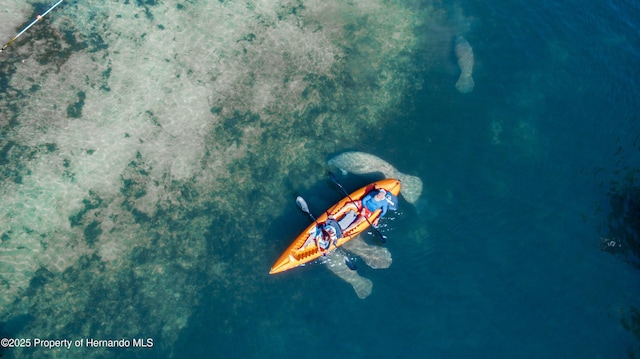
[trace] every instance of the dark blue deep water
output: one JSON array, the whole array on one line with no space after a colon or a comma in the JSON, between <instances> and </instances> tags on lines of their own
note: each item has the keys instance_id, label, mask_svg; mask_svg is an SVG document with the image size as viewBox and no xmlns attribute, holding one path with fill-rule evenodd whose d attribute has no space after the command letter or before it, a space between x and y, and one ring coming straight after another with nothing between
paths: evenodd
<instances>
[{"instance_id":1,"label":"dark blue deep water","mask_svg":"<svg viewBox=\"0 0 640 359\"><path fill-rule=\"evenodd\" d=\"M640 67L640 5L631 1L510 1L467 1L462 5L474 21L466 37L475 50L474 92L462 96L452 87L456 71L414 75L425 79L425 88L410 95L415 108L408 117L397 118L358 150L383 154L401 170L421 177L424 181L426 202L418 209L407 209L398 215L387 244L395 259L390 269L374 271L361 264L360 271L374 282L373 294L364 301L356 298L350 288L321 267L309 267L266 279L258 305L242 309L251 320L237 328L230 317L222 328L212 319L224 315L213 300L191 324L177 345L186 352L260 358L285 356L313 358L626 358L631 352L640 355L638 334L628 330L634 309L640 307L640 271L632 263L631 247L635 245L637 261L638 237L624 236L611 228L633 227L611 212L615 198L632 196L638 201ZM419 223L429 230L424 241L408 241L404 235ZM338 197L325 182L313 190L328 191L327 206ZM626 248L629 255L607 249L607 238ZM640 221L638 207L625 221ZM307 223L300 217L296 224L301 230ZM367 181L354 180L351 190ZM283 239L269 236L266 240L278 243Z\"/></svg>"},{"instance_id":2,"label":"dark blue deep water","mask_svg":"<svg viewBox=\"0 0 640 359\"><path fill-rule=\"evenodd\" d=\"M347 149L377 154L403 172L423 179L423 198L414 206L401 198L401 211L389 215L386 246L393 256L393 266L384 270L371 269L358 260L358 272L373 282L373 293L364 300L357 297L352 288L318 263L273 276L267 274L272 263L309 221L296 210L293 199L298 193L306 198L316 214L342 197L328 181L317 181L308 188L285 182L283 195L291 199L286 208L274 208L281 216L257 229L263 241L258 258L241 255L245 237L206 246L233 259L235 275L251 282L235 282L234 277L223 278L224 286L208 279L205 272L180 279L180 285L202 290L188 320L168 349L160 344L148 351L110 351L123 357L308 358L621 358L640 357L640 3L628 0L562 1L523 1L471 0L433 5L455 14L460 7L469 22L460 30L473 48L475 89L464 95L453 87L459 73L450 36L439 42L440 29L425 23L416 28L425 41L414 57L416 72L408 75L421 85L405 96L395 117L385 119L383 127L360 135L362 140ZM242 210L227 218L219 218L211 231L236 227L251 211ZM87 330L116 337L118 328L101 331L100 325L85 327L82 321L63 329L71 332ZM376 177L340 176L347 190L354 190ZM452 48L436 67L429 53L434 44ZM2 330L19 334L26 316L3 323ZM321 166L291 169L292 176L316 176ZM161 327L137 332L160 339ZM151 261L152 255L139 250L140 262ZM159 319L152 322L171 327L172 322ZM137 296L135 289L121 296ZM158 315L152 310L138 315ZM418 10L428 4L412 4ZM181 256L167 250L166 256ZM370 234L366 241L376 243Z\"/></svg>"}]
</instances>

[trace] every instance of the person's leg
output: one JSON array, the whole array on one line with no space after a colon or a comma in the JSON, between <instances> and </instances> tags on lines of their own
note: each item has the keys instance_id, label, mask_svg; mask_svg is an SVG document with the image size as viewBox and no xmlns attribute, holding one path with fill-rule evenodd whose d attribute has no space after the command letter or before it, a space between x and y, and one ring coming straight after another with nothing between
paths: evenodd
<instances>
[{"instance_id":1,"label":"person's leg","mask_svg":"<svg viewBox=\"0 0 640 359\"><path fill-rule=\"evenodd\" d=\"M360 201L356 201L356 203L352 202L348 203L344 206L337 212L333 215L329 218L336 219L341 218L343 215L349 211L354 211L359 212Z\"/></svg>"},{"instance_id":2,"label":"person's leg","mask_svg":"<svg viewBox=\"0 0 640 359\"><path fill-rule=\"evenodd\" d=\"M364 222L366 218L363 216L359 214L358 213L357 219L348 226L343 232L347 232L353 229L359 225L360 223Z\"/></svg>"}]
</instances>

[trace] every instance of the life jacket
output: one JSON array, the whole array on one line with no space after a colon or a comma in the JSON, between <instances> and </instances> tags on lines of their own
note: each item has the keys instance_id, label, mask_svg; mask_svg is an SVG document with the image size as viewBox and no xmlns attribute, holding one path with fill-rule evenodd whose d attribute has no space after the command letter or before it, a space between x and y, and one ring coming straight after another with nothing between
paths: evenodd
<instances>
[{"instance_id":1,"label":"life jacket","mask_svg":"<svg viewBox=\"0 0 640 359\"><path fill-rule=\"evenodd\" d=\"M329 228L332 229L336 236L335 240L343 237L342 229L340 227L339 223L333 219L328 219L322 224L322 229L320 238L318 241L318 245L326 250L328 249L331 243L335 239L324 235L329 233Z\"/></svg>"},{"instance_id":2,"label":"life jacket","mask_svg":"<svg viewBox=\"0 0 640 359\"><path fill-rule=\"evenodd\" d=\"M328 218L325 222L324 225L323 225L325 229L329 226L333 228L335 232L338 239L343 237L342 229L341 226L337 220Z\"/></svg>"}]
</instances>

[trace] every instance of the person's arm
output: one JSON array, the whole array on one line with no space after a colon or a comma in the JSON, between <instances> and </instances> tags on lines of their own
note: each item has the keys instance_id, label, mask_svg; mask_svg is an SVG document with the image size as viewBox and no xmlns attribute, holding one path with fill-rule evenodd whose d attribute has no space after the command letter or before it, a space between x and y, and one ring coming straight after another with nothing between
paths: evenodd
<instances>
[{"instance_id":1,"label":"person's arm","mask_svg":"<svg viewBox=\"0 0 640 359\"><path fill-rule=\"evenodd\" d=\"M368 204L373 198L373 196L370 191L370 193L365 196L362 200L362 206L364 210L365 206L368 210L370 208L368 205Z\"/></svg>"},{"instance_id":2,"label":"person's arm","mask_svg":"<svg viewBox=\"0 0 640 359\"><path fill-rule=\"evenodd\" d=\"M380 219L381 218L385 215L388 209L388 205L385 199L384 203L380 202L377 202L377 204L379 204L381 209L381 213L380 216L377 217L372 224L373 224L373 226L377 227Z\"/></svg>"},{"instance_id":3,"label":"person's arm","mask_svg":"<svg viewBox=\"0 0 640 359\"><path fill-rule=\"evenodd\" d=\"M388 204L385 199L381 206L382 211L379 217L380 218L382 218L387 212L388 208Z\"/></svg>"}]
</instances>

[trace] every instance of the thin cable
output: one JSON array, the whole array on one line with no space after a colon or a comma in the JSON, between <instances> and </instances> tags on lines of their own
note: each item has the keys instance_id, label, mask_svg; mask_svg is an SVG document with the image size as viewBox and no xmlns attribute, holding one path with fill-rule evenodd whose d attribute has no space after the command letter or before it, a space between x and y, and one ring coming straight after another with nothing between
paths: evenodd
<instances>
[{"instance_id":1,"label":"thin cable","mask_svg":"<svg viewBox=\"0 0 640 359\"><path fill-rule=\"evenodd\" d=\"M0 51L1 52L3 51L10 45L20 36L36 23L49 13L52 10L60 4L60 3L65 0L59 0L59 1L49 8L47 11L40 15L37 15L35 19L27 26L1 48Z\"/></svg>"}]
</instances>

